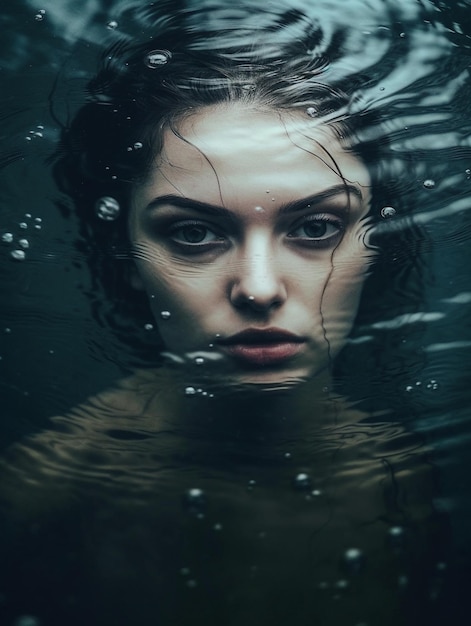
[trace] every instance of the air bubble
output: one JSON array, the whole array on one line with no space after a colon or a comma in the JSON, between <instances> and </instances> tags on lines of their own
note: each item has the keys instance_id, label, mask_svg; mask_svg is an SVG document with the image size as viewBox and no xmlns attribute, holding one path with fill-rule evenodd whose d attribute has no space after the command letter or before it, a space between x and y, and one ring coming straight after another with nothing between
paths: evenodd
<instances>
[{"instance_id":1,"label":"air bubble","mask_svg":"<svg viewBox=\"0 0 471 626\"><path fill-rule=\"evenodd\" d=\"M144 61L147 67L151 69L155 69L164 65L171 59L172 55L168 50L153 50L147 54Z\"/></svg>"},{"instance_id":2,"label":"air bubble","mask_svg":"<svg viewBox=\"0 0 471 626\"><path fill-rule=\"evenodd\" d=\"M7 243L11 243L13 240L13 234L9 232L7 232L2 235L2 242Z\"/></svg>"},{"instance_id":3,"label":"air bubble","mask_svg":"<svg viewBox=\"0 0 471 626\"><path fill-rule=\"evenodd\" d=\"M112 197L108 196L104 196L97 201L95 207L96 214L101 220L106 221L112 221L116 220L119 215L120 211L120 206L116 199Z\"/></svg>"},{"instance_id":4,"label":"air bubble","mask_svg":"<svg viewBox=\"0 0 471 626\"><path fill-rule=\"evenodd\" d=\"M118 28L118 23L116 20L112 20L107 23L107 28L111 30L114 30Z\"/></svg>"},{"instance_id":5,"label":"air bubble","mask_svg":"<svg viewBox=\"0 0 471 626\"><path fill-rule=\"evenodd\" d=\"M186 509L191 513L197 514L199 517L206 508L207 499L205 494L202 489L196 488L191 488L186 491L183 497L183 502Z\"/></svg>"},{"instance_id":6,"label":"air bubble","mask_svg":"<svg viewBox=\"0 0 471 626\"><path fill-rule=\"evenodd\" d=\"M312 496L318 497L322 495L322 491L318 489L314 489L311 493Z\"/></svg>"},{"instance_id":7,"label":"air bubble","mask_svg":"<svg viewBox=\"0 0 471 626\"><path fill-rule=\"evenodd\" d=\"M144 145L140 142L136 142L133 144L133 148L136 150L138 150L142 148L143 146Z\"/></svg>"},{"instance_id":8,"label":"air bubble","mask_svg":"<svg viewBox=\"0 0 471 626\"><path fill-rule=\"evenodd\" d=\"M425 179L423 183L423 187L427 189L432 189L434 188L436 183L435 182L433 179Z\"/></svg>"},{"instance_id":9,"label":"air bubble","mask_svg":"<svg viewBox=\"0 0 471 626\"><path fill-rule=\"evenodd\" d=\"M216 531L221 531L223 528L222 524L218 523L217 523L213 525L213 529Z\"/></svg>"},{"instance_id":10,"label":"air bubble","mask_svg":"<svg viewBox=\"0 0 471 626\"><path fill-rule=\"evenodd\" d=\"M194 362L195 362L196 365L203 365L205 361L204 362L204 358L200 357L196 357Z\"/></svg>"},{"instance_id":11,"label":"air bubble","mask_svg":"<svg viewBox=\"0 0 471 626\"><path fill-rule=\"evenodd\" d=\"M467 169L465 171L466 177L469 181L471 178L471 169Z\"/></svg>"},{"instance_id":12,"label":"air bubble","mask_svg":"<svg viewBox=\"0 0 471 626\"><path fill-rule=\"evenodd\" d=\"M28 228L28 227L27 223L23 222L20 222L19 225L20 228L24 230Z\"/></svg>"},{"instance_id":13,"label":"air bubble","mask_svg":"<svg viewBox=\"0 0 471 626\"><path fill-rule=\"evenodd\" d=\"M25 258L25 254L24 250L18 249L16 249L11 251L10 256L15 260L19 261L23 261Z\"/></svg>"},{"instance_id":14,"label":"air bubble","mask_svg":"<svg viewBox=\"0 0 471 626\"><path fill-rule=\"evenodd\" d=\"M345 551L343 557L343 561L350 573L358 573L362 567L364 563L364 556L362 551L357 548L350 548Z\"/></svg>"},{"instance_id":15,"label":"air bubble","mask_svg":"<svg viewBox=\"0 0 471 626\"><path fill-rule=\"evenodd\" d=\"M402 546L404 542L405 534L404 528L400 526L392 526L388 531L388 540L390 545L395 548L398 548Z\"/></svg>"},{"instance_id":16,"label":"air bubble","mask_svg":"<svg viewBox=\"0 0 471 626\"><path fill-rule=\"evenodd\" d=\"M184 392L186 396L191 396L196 395L197 391L194 386L190 386L186 387Z\"/></svg>"},{"instance_id":17,"label":"air bubble","mask_svg":"<svg viewBox=\"0 0 471 626\"><path fill-rule=\"evenodd\" d=\"M148 323L144 325L144 329L147 331L149 331L153 330L154 327L153 326L151 323Z\"/></svg>"},{"instance_id":18,"label":"air bubble","mask_svg":"<svg viewBox=\"0 0 471 626\"><path fill-rule=\"evenodd\" d=\"M170 318L171 317L171 313L169 311L165 310L166 311L161 311L160 316L162 319L166 320Z\"/></svg>"},{"instance_id":19,"label":"air bubble","mask_svg":"<svg viewBox=\"0 0 471 626\"><path fill-rule=\"evenodd\" d=\"M405 392L411 392L413 390L413 386L409 385L407 385L405 390L407 391Z\"/></svg>"},{"instance_id":20,"label":"air bubble","mask_svg":"<svg viewBox=\"0 0 471 626\"><path fill-rule=\"evenodd\" d=\"M40 11L35 15L35 20L38 21L42 21L44 19L45 13Z\"/></svg>"},{"instance_id":21,"label":"air bubble","mask_svg":"<svg viewBox=\"0 0 471 626\"><path fill-rule=\"evenodd\" d=\"M37 617L30 615L25 615L18 617L13 624L13 626L40 626L40 621Z\"/></svg>"},{"instance_id":22,"label":"air bubble","mask_svg":"<svg viewBox=\"0 0 471 626\"><path fill-rule=\"evenodd\" d=\"M315 108L311 106L306 109L306 114L307 112L308 116L312 118L315 117L316 113L316 109Z\"/></svg>"},{"instance_id":23,"label":"air bubble","mask_svg":"<svg viewBox=\"0 0 471 626\"><path fill-rule=\"evenodd\" d=\"M380 213L383 218L389 218L393 217L396 213L396 211L393 207L389 206L386 206L381 209Z\"/></svg>"},{"instance_id":24,"label":"air bubble","mask_svg":"<svg viewBox=\"0 0 471 626\"><path fill-rule=\"evenodd\" d=\"M38 217L37 216L34 220L34 222L39 224L42 223L42 218Z\"/></svg>"},{"instance_id":25,"label":"air bubble","mask_svg":"<svg viewBox=\"0 0 471 626\"><path fill-rule=\"evenodd\" d=\"M294 478L293 482L293 486L297 489L300 490L305 490L310 488L311 486L311 481L309 476L305 473L300 473Z\"/></svg>"},{"instance_id":26,"label":"air bubble","mask_svg":"<svg viewBox=\"0 0 471 626\"><path fill-rule=\"evenodd\" d=\"M19 239L18 244L21 248L26 249L30 248L29 247L29 241L26 239Z\"/></svg>"}]
</instances>

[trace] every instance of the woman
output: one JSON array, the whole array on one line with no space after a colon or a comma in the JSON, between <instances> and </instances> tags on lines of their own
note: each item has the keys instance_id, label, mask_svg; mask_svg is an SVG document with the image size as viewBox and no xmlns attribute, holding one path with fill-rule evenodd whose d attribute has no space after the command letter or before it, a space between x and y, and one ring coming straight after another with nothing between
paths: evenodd
<instances>
[{"instance_id":1,"label":"woman","mask_svg":"<svg viewBox=\"0 0 471 626\"><path fill-rule=\"evenodd\" d=\"M322 41L322 27L305 29L306 39L282 48L268 44L269 27L245 41L238 41L232 18L222 31L215 8L164 13L165 7L141 12L152 29L152 40L141 44L117 43L105 55L104 67L90 85L90 99L64 134L56 170L61 187L75 199L99 283L119 294L121 313L140 308L146 320L151 310L157 339L151 349L160 366L140 371L54 422L55 427L13 448L4 467L3 499L13 510L12 521L34 534L34 549L24 548L20 562L29 563L27 609L47 622L144 623L154 613L162 623L280 624L291 618L295 624L417 623L431 617L420 601L440 593L442 529L433 507L433 482L424 447L385 411L362 412L340 394L342 377L335 375L334 363L349 339L368 274L394 249L412 240L406 217L397 219L395 189L386 179L406 174L384 140L382 110L359 104L359 95L378 85L378 75L367 76L362 66L345 75L333 54L335 38L325 55L314 54L305 42ZM277 16L278 27L307 22L304 14L287 12ZM50 564L45 568L37 546L49 554ZM60 585L62 600L53 599L50 590ZM422 190L408 189L408 200L421 196ZM57 549L64 532L66 551Z\"/></svg>"}]
</instances>

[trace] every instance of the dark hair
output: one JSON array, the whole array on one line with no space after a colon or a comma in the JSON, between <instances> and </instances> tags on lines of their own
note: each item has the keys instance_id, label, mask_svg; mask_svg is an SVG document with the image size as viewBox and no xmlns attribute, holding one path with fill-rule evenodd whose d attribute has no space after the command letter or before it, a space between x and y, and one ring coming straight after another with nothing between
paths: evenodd
<instances>
[{"instance_id":1,"label":"dark hair","mask_svg":"<svg viewBox=\"0 0 471 626\"><path fill-rule=\"evenodd\" d=\"M176 128L179 120L193 111L214 104L235 101L272 110L298 110L326 120L369 168L373 186L372 221L377 224L375 243L381 253L365 288L370 303L372 294L384 293L394 274L411 272L424 238L409 218L425 192L417 180L424 177L424 158L417 159L417 151L392 151L389 138L398 130L388 130L388 124L403 113L404 106L400 99L370 102L364 94L381 88L381 82L410 51L410 44L400 31L405 23L395 22L394 9L386 1L396 53L371 66L347 73L330 71L340 59L351 25L342 25L328 35L319 20L299 10L285 8L272 13L263 9L251 9L259 15L269 15L270 19L257 27L236 13L227 19L226 9L209 5L199 9L188 8L191 3L161 3L127 13L128 23L136 25L130 35L116 34L117 41L104 53L100 70L87 86L88 101L64 130L55 170L60 188L73 198L83 229L82 246L90 257L97 283L108 291L113 290L114 315L118 307L127 319L150 320L150 314L141 295L132 291L117 258L130 258L127 236L127 208L131 186L145 175L159 146L163 128ZM111 223L98 218L95 211L96 203L102 197L112 197L122 207L119 217ZM386 205L393 206L397 214L391 221L381 218L381 209ZM371 308L359 308L362 324L371 321ZM243 10L250 16L250 8L244 4ZM409 298L406 307L415 309Z\"/></svg>"}]
</instances>

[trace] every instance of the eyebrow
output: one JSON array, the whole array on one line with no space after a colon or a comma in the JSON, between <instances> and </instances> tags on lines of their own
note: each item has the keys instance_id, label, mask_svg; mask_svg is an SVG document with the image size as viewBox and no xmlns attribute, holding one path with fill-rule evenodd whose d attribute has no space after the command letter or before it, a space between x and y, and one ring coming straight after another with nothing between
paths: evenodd
<instances>
[{"instance_id":1,"label":"eyebrow","mask_svg":"<svg viewBox=\"0 0 471 626\"><path fill-rule=\"evenodd\" d=\"M313 208L318 205L333 197L342 195L353 196L360 200L364 200L360 189L353 185L349 184L343 184L331 187L316 194L283 204L278 210L278 214L282 215L299 211L309 206ZM179 208L189 209L215 216L224 216L233 219L234 216L233 212L224 207L174 194L169 194L156 197L150 201L146 208L146 212L155 209L162 205L169 204Z\"/></svg>"}]
</instances>

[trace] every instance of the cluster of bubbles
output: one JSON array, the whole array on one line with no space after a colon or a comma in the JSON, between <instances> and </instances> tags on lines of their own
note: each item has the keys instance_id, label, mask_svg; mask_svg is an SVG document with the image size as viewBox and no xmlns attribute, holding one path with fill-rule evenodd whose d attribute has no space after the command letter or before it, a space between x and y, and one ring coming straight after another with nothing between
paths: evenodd
<instances>
[{"instance_id":1,"label":"cluster of bubbles","mask_svg":"<svg viewBox=\"0 0 471 626\"><path fill-rule=\"evenodd\" d=\"M46 12L44 9L40 9L35 16L35 21L43 21L43 20L45 16Z\"/></svg>"},{"instance_id":2,"label":"cluster of bubbles","mask_svg":"<svg viewBox=\"0 0 471 626\"><path fill-rule=\"evenodd\" d=\"M426 383L422 383L422 381L416 381L414 385L406 385L405 391L409 393L415 390L420 390L425 388L430 391L436 391L439 387L439 383L434 379L432 379Z\"/></svg>"},{"instance_id":3,"label":"cluster of bubbles","mask_svg":"<svg viewBox=\"0 0 471 626\"><path fill-rule=\"evenodd\" d=\"M43 138L44 125L38 124L35 128L35 129L30 130L27 136L25 137L26 141L31 141L36 138Z\"/></svg>"},{"instance_id":4,"label":"cluster of bubbles","mask_svg":"<svg viewBox=\"0 0 471 626\"><path fill-rule=\"evenodd\" d=\"M16 261L23 261L26 257L25 251L30 248L30 243L28 239L23 236L16 238L13 233L8 231L3 233L1 236L1 241L5 244L14 244L15 248L10 253L11 258ZM18 227L22 230L28 230L31 220L33 219L31 213L25 213L25 221L19 222ZM40 230L42 226L42 218L36 217L33 221L33 229Z\"/></svg>"},{"instance_id":5,"label":"cluster of bubbles","mask_svg":"<svg viewBox=\"0 0 471 626\"><path fill-rule=\"evenodd\" d=\"M167 50L153 50L148 53L145 58L144 62L147 67L151 69L156 69L167 64L172 57L172 53Z\"/></svg>"},{"instance_id":6,"label":"cluster of bubbles","mask_svg":"<svg viewBox=\"0 0 471 626\"><path fill-rule=\"evenodd\" d=\"M192 386L187 386L184 390L184 395L190 397L194 397L199 396L204 397L211 398L215 397L213 393L209 393L201 388L199 388Z\"/></svg>"},{"instance_id":7,"label":"cluster of bubbles","mask_svg":"<svg viewBox=\"0 0 471 626\"><path fill-rule=\"evenodd\" d=\"M116 220L119 216L121 208L117 200L110 196L103 196L96 201L95 207L95 211L98 218L104 221L112 221Z\"/></svg>"},{"instance_id":8,"label":"cluster of bubbles","mask_svg":"<svg viewBox=\"0 0 471 626\"><path fill-rule=\"evenodd\" d=\"M135 150L139 150L143 148L143 143L139 141L136 141L132 146L128 146L127 149L128 152L131 152Z\"/></svg>"}]
</instances>

